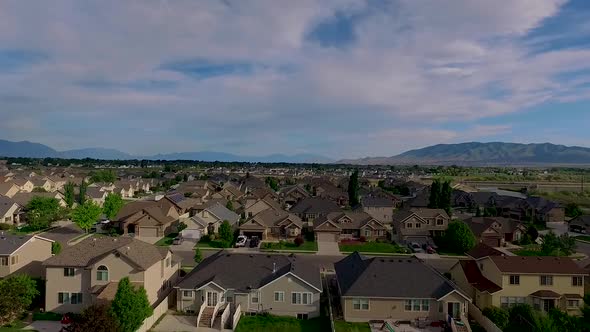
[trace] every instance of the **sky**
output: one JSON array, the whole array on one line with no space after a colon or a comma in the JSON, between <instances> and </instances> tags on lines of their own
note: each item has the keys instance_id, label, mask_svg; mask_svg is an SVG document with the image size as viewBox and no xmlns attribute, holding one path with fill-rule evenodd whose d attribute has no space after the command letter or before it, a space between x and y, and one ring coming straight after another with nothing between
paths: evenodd
<instances>
[{"instance_id":1,"label":"sky","mask_svg":"<svg viewBox=\"0 0 590 332\"><path fill-rule=\"evenodd\" d=\"M435 144L472 141L543 142L590 147L590 1L584 0L219 0L100 0L78 1L57 0L42 5L34 0L1 0L0 5L0 139L41 142L59 150L88 147L114 148L137 155L206 150L252 155L310 153L335 158L395 155L407 150Z\"/></svg>"}]
</instances>

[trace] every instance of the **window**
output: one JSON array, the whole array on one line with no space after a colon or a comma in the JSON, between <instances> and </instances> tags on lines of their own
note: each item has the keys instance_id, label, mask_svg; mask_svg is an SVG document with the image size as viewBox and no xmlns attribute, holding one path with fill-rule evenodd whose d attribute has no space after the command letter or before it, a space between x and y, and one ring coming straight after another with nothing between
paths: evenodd
<instances>
[{"instance_id":1,"label":"window","mask_svg":"<svg viewBox=\"0 0 590 332\"><path fill-rule=\"evenodd\" d=\"M576 276L572 277L572 286L583 286L583 277L579 276Z\"/></svg>"},{"instance_id":2,"label":"window","mask_svg":"<svg viewBox=\"0 0 590 332\"><path fill-rule=\"evenodd\" d=\"M61 304L65 304L70 303L70 294L66 292L59 292L58 295L58 303Z\"/></svg>"},{"instance_id":3,"label":"window","mask_svg":"<svg viewBox=\"0 0 590 332\"><path fill-rule=\"evenodd\" d=\"M308 318L308 314L297 314L297 319L307 320Z\"/></svg>"},{"instance_id":4,"label":"window","mask_svg":"<svg viewBox=\"0 0 590 332\"><path fill-rule=\"evenodd\" d=\"M422 302L422 311L429 311L430 309L430 301L425 299L423 299Z\"/></svg>"},{"instance_id":5,"label":"window","mask_svg":"<svg viewBox=\"0 0 590 332\"><path fill-rule=\"evenodd\" d=\"M511 275L510 278L510 284L513 285L518 285L520 284L520 280L519 275Z\"/></svg>"},{"instance_id":6,"label":"window","mask_svg":"<svg viewBox=\"0 0 590 332\"><path fill-rule=\"evenodd\" d=\"M567 307L570 308L578 308L579 306L579 300L567 300Z\"/></svg>"},{"instance_id":7,"label":"window","mask_svg":"<svg viewBox=\"0 0 590 332\"><path fill-rule=\"evenodd\" d=\"M82 293L71 293L70 296L71 304L82 304L83 302L82 297Z\"/></svg>"},{"instance_id":8,"label":"window","mask_svg":"<svg viewBox=\"0 0 590 332\"><path fill-rule=\"evenodd\" d=\"M371 235L371 230L369 229L365 229L365 237L370 237Z\"/></svg>"},{"instance_id":9,"label":"window","mask_svg":"<svg viewBox=\"0 0 590 332\"><path fill-rule=\"evenodd\" d=\"M248 212L248 217L252 217L253 216L253 212Z\"/></svg>"},{"instance_id":10,"label":"window","mask_svg":"<svg viewBox=\"0 0 590 332\"><path fill-rule=\"evenodd\" d=\"M436 225L439 226L444 225L444 220L442 219L437 219L436 221Z\"/></svg>"},{"instance_id":11,"label":"window","mask_svg":"<svg viewBox=\"0 0 590 332\"><path fill-rule=\"evenodd\" d=\"M537 298L533 298L533 308L536 310L540 311L541 309L541 299Z\"/></svg>"},{"instance_id":12,"label":"window","mask_svg":"<svg viewBox=\"0 0 590 332\"><path fill-rule=\"evenodd\" d=\"M8 262L9 262L8 256L1 256L0 259L0 266L8 266Z\"/></svg>"},{"instance_id":13,"label":"window","mask_svg":"<svg viewBox=\"0 0 590 332\"><path fill-rule=\"evenodd\" d=\"M430 300L426 299L414 299L410 300L405 300L405 304L404 307L405 311L430 311Z\"/></svg>"},{"instance_id":14,"label":"window","mask_svg":"<svg viewBox=\"0 0 590 332\"><path fill-rule=\"evenodd\" d=\"M187 290L189 291L185 290L182 292L182 296L185 298L192 298L193 296L193 291Z\"/></svg>"},{"instance_id":15,"label":"window","mask_svg":"<svg viewBox=\"0 0 590 332\"><path fill-rule=\"evenodd\" d=\"M277 302L284 302L284 292L280 291L276 292L274 292L274 301Z\"/></svg>"},{"instance_id":16,"label":"window","mask_svg":"<svg viewBox=\"0 0 590 332\"><path fill-rule=\"evenodd\" d=\"M83 295L84 294L80 293L59 292L58 295L58 303L61 304L82 304L83 302Z\"/></svg>"},{"instance_id":17,"label":"window","mask_svg":"<svg viewBox=\"0 0 590 332\"><path fill-rule=\"evenodd\" d=\"M64 274L63 272L64 277L73 277L75 274L75 269L73 268L64 268Z\"/></svg>"},{"instance_id":18,"label":"window","mask_svg":"<svg viewBox=\"0 0 590 332\"><path fill-rule=\"evenodd\" d=\"M369 310L369 300L367 299L360 299L356 298L352 300L354 310L361 310L365 311Z\"/></svg>"},{"instance_id":19,"label":"window","mask_svg":"<svg viewBox=\"0 0 590 332\"><path fill-rule=\"evenodd\" d=\"M14 265L18 263L18 255L13 255L15 256L11 256L11 265Z\"/></svg>"},{"instance_id":20,"label":"window","mask_svg":"<svg viewBox=\"0 0 590 332\"><path fill-rule=\"evenodd\" d=\"M553 280L552 276L542 276L544 275L540 276L540 285L549 286L553 285Z\"/></svg>"},{"instance_id":21,"label":"window","mask_svg":"<svg viewBox=\"0 0 590 332\"><path fill-rule=\"evenodd\" d=\"M523 297L501 297L501 306L502 308L506 308L519 304L524 304L525 302L525 298Z\"/></svg>"},{"instance_id":22,"label":"window","mask_svg":"<svg viewBox=\"0 0 590 332\"><path fill-rule=\"evenodd\" d=\"M406 223L406 228L413 228L413 224L411 223Z\"/></svg>"},{"instance_id":23,"label":"window","mask_svg":"<svg viewBox=\"0 0 590 332\"><path fill-rule=\"evenodd\" d=\"M405 311L412 311L412 301L410 300L405 300L405 305L404 307Z\"/></svg>"},{"instance_id":24,"label":"window","mask_svg":"<svg viewBox=\"0 0 590 332\"><path fill-rule=\"evenodd\" d=\"M312 293L293 292L292 295L292 304L303 305L307 305L312 303Z\"/></svg>"},{"instance_id":25,"label":"window","mask_svg":"<svg viewBox=\"0 0 590 332\"><path fill-rule=\"evenodd\" d=\"M97 281L108 281L109 279L108 273L108 269L106 266L102 265L97 268L97 273L96 277Z\"/></svg>"},{"instance_id":26,"label":"window","mask_svg":"<svg viewBox=\"0 0 590 332\"><path fill-rule=\"evenodd\" d=\"M421 223L416 223L416 227L414 228L421 228Z\"/></svg>"},{"instance_id":27,"label":"window","mask_svg":"<svg viewBox=\"0 0 590 332\"><path fill-rule=\"evenodd\" d=\"M258 292L254 292L256 293L251 293L251 303L255 304L259 303L259 296Z\"/></svg>"}]
</instances>

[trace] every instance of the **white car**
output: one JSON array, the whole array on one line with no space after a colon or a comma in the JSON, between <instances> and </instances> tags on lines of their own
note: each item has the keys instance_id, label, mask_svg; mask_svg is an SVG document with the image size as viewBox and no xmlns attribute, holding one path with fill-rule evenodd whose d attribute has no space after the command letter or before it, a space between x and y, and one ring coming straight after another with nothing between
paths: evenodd
<instances>
[{"instance_id":1,"label":"white car","mask_svg":"<svg viewBox=\"0 0 590 332\"><path fill-rule=\"evenodd\" d=\"M239 235L241 236L238 236L235 244L235 247L245 247L247 241L247 237L243 235Z\"/></svg>"}]
</instances>

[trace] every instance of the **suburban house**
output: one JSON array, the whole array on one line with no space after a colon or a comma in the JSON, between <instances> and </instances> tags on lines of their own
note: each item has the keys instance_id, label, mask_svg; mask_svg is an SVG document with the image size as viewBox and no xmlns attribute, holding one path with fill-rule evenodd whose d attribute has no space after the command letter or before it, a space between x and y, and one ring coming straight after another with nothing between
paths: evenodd
<instances>
[{"instance_id":1,"label":"suburban house","mask_svg":"<svg viewBox=\"0 0 590 332\"><path fill-rule=\"evenodd\" d=\"M176 206L166 199L162 199L158 201L140 201L132 202L123 206L113 221L113 225L117 228L124 234L132 233L139 237L162 237L176 231L176 224L180 216L179 211Z\"/></svg>"},{"instance_id":2,"label":"suburban house","mask_svg":"<svg viewBox=\"0 0 590 332\"><path fill-rule=\"evenodd\" d=\"M15 184L12 182L0 182L0 195L6 196L8 197L12 197L17 193L19 192L19 187Z\"/></svg>"},{"instance_id":3,"label":"suburban house","mask_svg":"<svg viewBox=\"0 0 590 332\"><path fill-rule=\"evenodd\" d=\"M582 215L572 219L569 223L569 227L570 231L574 232L585 233L590 233L590 215Z\"/></svg>"},{"instance_id":4,"label":"suburban house","mask_svg":"<svg viewBox=\"0 0 590 332\"><path fill-rule=\"evenodd\" d=\"M580 308L583 304L584 288L584 272L572 259L563 257L530 257L497 255L494 252L473 260L461 260L451 268L450 273L454 281L473 298L474 303L481 309L492 306L507 308L514 305L525 303L531 305L534 309L547 312L552 308L558 308L574 315L580 314Z\"/></svg>"},{"instance_id":5,"label":"suburban house","mask_svg":"<svg viewBox=\"0 0 590 332\"><path fill-rule=\"evenodd\" d=\"M381 223L390 225L393 220L393 215L395 206L394 202L390 199L383 197L366 197L362 199L362 211L363 211L369 214L374 218L381 222Z\"/></svg>"},{"instance_id":6,"label":"suburban house","mask_svg":"<svg viewBox=\"0 0 590 332\"><path fill-rule=\"evenodd\" d=\"M211 195L212 198L222 198L230 201L233 200L237 200L243 197L244 193L242 192L237 188L231 185L227 185L220 191L216 192Z\"/></svg>"},{"instance_id":7,"label":"suburban house","mask_svg":"<svg viewBox=\"0 0 590 332\"><path fill-rule=\"evenodd\" d=\"M433 237L442 235L447 228L450 221L450 218L446 212L442 209L416 208L412 208L410 209L397 211L393 216L393 227L397 235L398 241L402 242L415 241L423 242L424 241L428 241Z\"/></svg>"},{"instance_id":8,"label":"suburban house","mask_svg":"<svg viewBox=\"0 0 590 332\"><path fill-rule=\"evenodd\" d=\"M304 198L307 198L311 196L301 185L294 185L282 188L278 193L280 201L284 204L289 207L293 206L297 203Z\"/></svg>"},{"instance_id":9,"label":"suburban house","mask_svg":"<svg viewBox=\"0 0 590 332\"><path fill-rule=\"evenodd\" d=\"M36 177L31 179L32 184L33 182L34 188L43 188L41 189L47 192L52 192L56 190L55 185L51 180L47 178Z\"/></svg>"},{"instance_id":10,"label":"suburban house","mask_svg":"<svg viewBox=\"0 0 590 332\"><path fill-rule=\"evenodd\" d=\"M171 291L179 276L180 262L176 261L168 248L155 246L131 237L122 237L94 237L88 238L75 245L64 248L61 253L48 259L43 263L45 267L46 291L45 310L60 313L72 312L78 313L86 307L101 301L111 301L116 293L119 281L124 277L128 277L133 285L144 287L151 304L167 296Z\"/></svg>"},{"instance_id":11,"label":"suburban house","mask_svg":"<svg viewBox=\"0 0 590 332\"><path fill-rule=\"evenodd\" d=\"M11 225L19 225L21 221L20 217L22 210L22 206L13 199L6 196L0 196L0 223L10 224Z\"/></svg>"},{"instance_id":12,"label":"suburban house","mask_svg":"<svg viewBox=\"0 0 590 332\"><path fill-rule=\"evenodd\" d=\"M101 206L104 204L106 197L109 193L105 191L98 187L88 187L86 193L86 198L90 200L97 205Z\"/></svg>"},{"instance_id":13,"label":"suburban house","mask_svg":"<svg viewBox=\"0 0 590 332\"><path fill-rule=\"evenodd\" d=\"M464 221L471 229L478 241L492 247L498 247L503 246L506 242L519 241L523 235L526 234L527 228L524 224L516 221L501 217L473 217Z\"/></svg>"},{"instance_id":14,"label":"suburban house","mask_svg":"<svg viewBox=\"0 0 590 332\"><path fill-rule=\"evenodd\" d=\"M261 199L251 199L247 200L244 209L244 215L246 218L250 218L265 210L271 209L280 210L282 209L280 204L269 197L266 197Z\"/></svg>"},{"instance_id":15,"label":"suburban house","mask_svg":"<svg viewBox=\"0 0 590 332\"><path fill-rule=\"evenodd\" d=\"M260 239L264 240L275 239L284 239L297 237L302 233L303 223L299 217L291 213L278 209L267 209L252 217L239 227L240 233L249 237L256 236Z\"/></svg>"},{"instance_id":16,"label":"suburban house","mask_svg":"<svg viewBox=\"0 0 590 332\"><path fill-rule=\"evenodd\" d=\"M44 277L44 269L42 265L44 261L52 256L52 245L53 241L37 235L14 235L3 232L0 233L0 279L14 273L23 273L35 277Z\"/></svg>"},{"instance_id":17,"label":"suburban house","mask_svg":"<svg viewBox=\"0 0 590 332\"><path fill-rule=\"evenodd\" d=\"M222 318L228 315L232 317L241 313L267 313L283 316L289 316L305 319L320 316L320 297L322 290L322 285L319 268L313 265L300 263L297 258L284 255L240 254L232 254L221 251L205 259L185 277L177 286L177 311L197 313L197 326L235 328L230 322L221 322Z\"/></svg>"},{"instance_id":18,"label":"suburban house","mask_svg":"<svg viewBox=\"0 0 590 332\"><path fill-rule=\"evenodd\" d=\"M341 211L329 213L314 220L314 230L317 241L328 242L338 242L345 239L358 239L363 238L367 240L387 240L387 229L385 225L369 214L364 212Z\"/></svg>"},{"instance_id":19,"label":"suburban house","mask_svg":"<svg viewBox=\"0 0 590 332\"><path fill-rule=\"evenodd\" d=\"M289 210L290 212L295 214L299 216L304 222L307 222L308 226L312 226L315 219L328 214L332 212L339 212L343 210L334 202L328 199L313 197L305 198L300 201Z\"/></svg>"},{"instance_id":20,"label":"suburban house","mask_svg":"<svg viewBox=\"0 0 590 332\"><path fill-rule=\"evenodd\" d=\"M65 207L66 203L63 196L60 192L57 191L53 192L36 192L26 193L24 192L15 194L12 198L13 200L23 207L26 207L31 200L35 197L54 198L58 200L60 206Z\"/></svg>"},{"instance_id":21,"label":"suburban house","mask_svg":"<svg viewBox=\"0 0 590 332\"><path fill-rule=\"evenodd\" d=\"M217 234L220 226L226 219L233 228L237 227L240 217L235 213L219 203L215 203L210 205L190 218L181 219L181 221L188 225L182 232L183 237L198 239L203 235L210 234Z\"/></svg>"},{"instance_id":22,"label":"suburban house","mask_svg":"<svg viewBox=\"0 0 590 332\"><path fill-rule=\"evenodd\" d=\"M32 192L34 188L34 184L28 179L24 178L15 178L12 182L18 186L20 192Z\"/></svg>"},{"instance_id":23,"label":"suburban house","mask_svg":"<svg viewBox=\"0 0 590 332\"><path fill-rule=\"evenodd\" d=\"M441 321L447 321L449 316L467 323L467 311L470 298L454 284L448 280L438 272L415 257L399 256L377 257L367 258L356 252L335 263L335 267L344 320L351 322L367 322L371 320L436 322Z\"/></svg>"}]
</instances>

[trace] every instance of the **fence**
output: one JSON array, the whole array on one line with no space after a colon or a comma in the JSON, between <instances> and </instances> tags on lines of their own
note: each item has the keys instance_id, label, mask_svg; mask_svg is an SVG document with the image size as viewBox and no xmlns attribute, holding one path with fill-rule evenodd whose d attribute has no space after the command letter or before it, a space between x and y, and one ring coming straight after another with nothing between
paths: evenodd
<instances>
[{"instance_id":1,"label":"fence","mask_svg":"<svg viewBox=\"0 0 590 332\"><path fill-rule=\"evenodd\" d=\"M239 303L234 314L233 319L232 326L232 330L235 330L239 321L241 317L241 307Z\"/></svg>"},{"instance_id":2,"label":"fence","mask_svg":"<svg viewBox=\"0 0 590 332\"><path fill-rule=\"evenodd\" d=\"M473 303L469 302L469 313L476 322L480 325L488 332L502 332L502 330L496 326L493 322L483 315L481 311Z\"/></svg>"},{"instance_id":3,"label":"fence","mask_svg":"<svg viewBox=\"0 0 590 332\"><path fill-rule=\"evenodd\" d=\"M221 318L221 328L222 330L225 329L228 324L230 316L231 310L231 306L232 306L229 302L224 309Z\"/></svg>"},{"instance_id":4,"label":"fence","mask_svg":"<svg viewBox=\"0 0 590 332\"><path fill-rule=\"evenodd\" d=\"M152 316L146 318L141 326L137 331L138 332L145 332L152 328L155 323L166 313L169 307L169 305L168 298L166 297L155 307L154 307Z\"/></svg>"}]
</instances>

